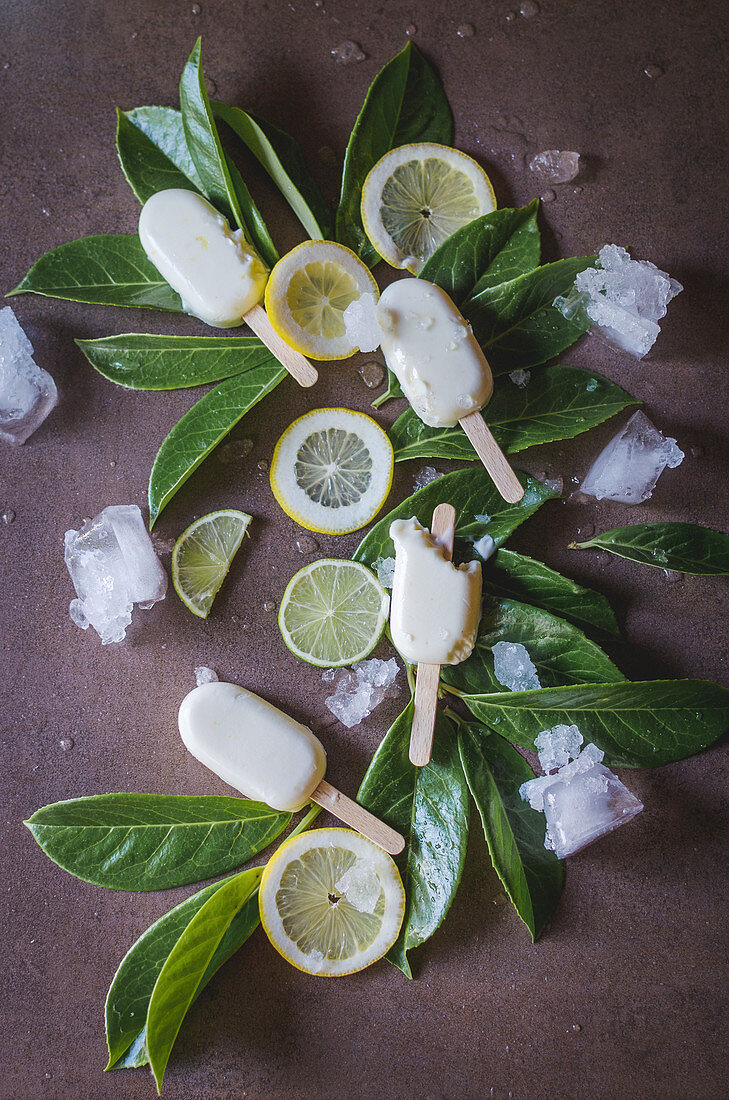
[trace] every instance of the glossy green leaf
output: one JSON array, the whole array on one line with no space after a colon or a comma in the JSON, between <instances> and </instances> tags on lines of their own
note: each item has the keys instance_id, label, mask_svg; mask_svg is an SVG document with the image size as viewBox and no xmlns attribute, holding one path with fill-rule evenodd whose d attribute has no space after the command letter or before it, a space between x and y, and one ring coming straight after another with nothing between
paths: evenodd
<instances>
[{"instance_id":1,"label":"glossy green leaf","mask_svg":"<svg viewBox=\"0 0 729 1100\"><path fill-rule=\"evenodd\" d=\"M729 535L707 527L680 522L663 522L627 526L603 532L584 542L571 544L571 548L582 549L591 548L605 550L638 563L666 570L698 575L729 575Z\"/></svg>"},{"instance_id":2,"label":"glossy green leaf","mask_svg":"<svg viewBox=\"0 0 729 1100\"><path fill-rule=\"evenodd\" d=\"M451 722L439 711L437 716L432 759L424 768L413 767L408 758L412 713L412 702L386 734L366 773L358 794L358 801L404 836L407 845L398 860L407 894L407 908L400 936L386 957L408 977L412 977L407 952L426 941L442 923L458 888L465 859L469 823L467 786L458 754L455 732Z\"/></svg>"},{"instance_id":3,"label":"glossy green leaf","mask_svg":"<svg viewBox=\"0 0 729 1100\"><path fill-rule=\"evenodd\" d=\"M149 1002L146 1024L146 1040L147 1054L159 1093L169 1056L185 1016L196 996L219 947L232 922L243 909L260 883L263 868L252 868L228 880L208 898L193 916L168 955L159 973Z\"/></svg>"},{"instance_id":4,"label":"glossy green leaf","mask_svg":"<svg viewBox=\"0 0 729 1100\"><path fill-rule=\"evenodd\" d=\"M519 209L503 208L481 217L462 227L449 237L426 262L419 277L442 287L458 306L469 296L487 288L512 279L537 267L540 259L540 233L537 225L538 199Z\"/></svg>"},{"instance_id":5,"label":"glossy green leaf","mask_svg":"<svg viewBox=\"0 0 729 1100\"><path fill-rule=\"evenodd\" d=\"M568 293L578 272L594 264L595 257L564 259L535 269L514 279L475 292L462 303L461 310L471 323L475 336L486 354L494 374L532 367L543 363L565 350L587 330L588 325L566 319L552 304L554 297Z\"/></svg>"},{"instance_id":6,"label":"glossy green leaf","mask_svg":"<svg viewBox=\"0 0 729 1100\"><path fill-rule=\"evenodd\" d=\"M613 383L596 373L565 365L556 365L537 372L523 389L505 377L497 380L493 397L484 410L484 417L501 447L508 453L515 453L536 445L577 436L609 418L628 406L639 402ZM423 423L411 407L398 418L389 432L397 461L428 458L479 460L462 427L431 428Z\"/></svg>"},{"instance_id":7,"label":"glossy green leaf","mask_svg":"<svg viewBox=\"0 0 729 1100\"><path fill-rule=\"evenodd\" d=\"M288 134L262 119L239 108L229 107L219 102L212 102L213 110L237 135L261 164L286 200L311 239L331 239L332 233L331 220L327 205L307 165L298 143Z\"/></svg>"},{"instance_id":8,"label":"glossy green leaf","mask_svg":"<svg viewBox=\"0 0 729 1100\"><path fill-rule=\"evenodd\" d=\"M277 361L259 366L221 382L201 398L173 428L160 447L151 470L149 488L150 529L166 505L207 456L249 410L270 393L288 373Z\"/></svg>"},{"instance_id":9,"label":"glossy green leaf","mask_svg":"<svg viewBox=\"0 0 729 1100\"><path fill-rule=\"evenodd\" d=\"M245 234L268 266L273 267L279 258L279 254L271 237L264 219L254 201L247 186L234 162L226 155L226 162L232 183L245 223Z\"/></svg>"},{"instance_id":10,"label":"glossy green leaf","mask_svg":"<svg viewBox=\"0 0 729 1100\"><path fill-rule=\"evenodd\" d=\"M528 518L547 500L554 498L557 494L528 475L520 474L520 479L525 488L525 495L519 503L511 504L503 501L485 469L464 469L447 474L419 490L399 505L372 527L355 552L354 559L372 567L379 559L394 556L394 547L388 531L394 519L415 517L429 529L434 508L440 503L449 502L456 508L455 560L470 560L473 555L473 543L487 534L493 538L496 546L500 546L518 526Z\"/></svg>"},{"instance_id":11,"label":"glossy green leaf","mask_svg":"<svg viewBox=\"0 0 729 1100\"><path fill-rule=\"evenodd\" d=\"M136 942L125 956L116 972L108 993L105 1008L106 1035L109 1052L108 1068L136 1068L148 1063L146 1044L146 1022L149 1003L155 984L165 962L191 920L207 900L231 879L224 879L205 888L184 901L154 923ZM197 996L223 963L248 939L259 923L258 899L256 890L232 921L210 962L196 991Z\"/></svg>"},{"instance_id":12,"label":"glossy green leaf","mask_svg":"<svg viewBox=\"0 0 729 1100\"><path fill-rule=\"evenodd\" d=\"M484 568L484 584L487 590L493 594L506 596L537 606L579 626L583 629L592 628L610 635L619 636L620 632L614 613L604 596L580 585L540 562L502 547L497 551Z\"/></svg>"},{"instance_id":13,"label":"glossy green leaf","mask_svg":"<svg viewBox=\"0 0 729 1100\"><path fill-rule=\"evenodd\" d=\"M104 377L118 385L136 390L165 390L190 387L218 381L266 365L274 366L279 362L257 337L187 337L127 333L109 337L75 341L92 366Z\"/></svg>"},{"instance_id":14,"label":"glossy green leaf","mask_svg":"<svg viewBox=\"0 0 729 1100\"><path fill-rule=\"evenodd\" d=\"M471 695L505 690L494 674L493 646L502 641L519 643L525 646L537 670L542 688L571 684L621 682L625 677L599 646L590 640L575 626L539 608L509 599L495 598L487 594L484 598L482 616L473 653L460 664L442 667L441 674L443 683Z\"/></svg>"},{"instance_id":15,"label":"glossy green leaf","mask_svg":"<svg viewBox=\"0 0 729 1100\"><path fill-rule=\"evenodd\" d=\"M562 868L555 854L544 847L545 831L544 815L534 810L519 797L519 785L535 777L534 773L522 756L506 741L476 723L465 723L459 726L458 741L461 759L467 782L480 816L493 865L513 905L535 941L552 916L560 898L563 884Z\"/></svg>"},{"instance_id":16,"label":"glossy green leaf","mask_svg":"<svg viewBox=\"0 0 729 1100\"><path fill-rule=\"evenodd\" d=\"M8 296L31 293L84 303L148 308L179 312L183 309L180 299L147 258L137 235L98 235L78 239L61 245L38 259L21 282Z\"/></svg>"},{"instance_id":17,"label":"glossy green leaf","mask_svg":"<svg viewBox=\"0 0 729 1100\"><path fill-rule=\"evenodd\" d=\"M381 394L371 403L373 408L379 408L391 399L400 398L404 396L398 380L394 373L387 367L387 389Z\"/></svg>"},{"instance_id":18,"label":"glossy green leaf","mask_svg":"<svg viewBox=\"0 0 729 1100\"><path fill-rule=\"evenodd\" d=\"M698 680L666 680L641 682L621 682L599 685L577 685L522 692L508 692L465 696L464 700L475 717L503 736L525 748L533 748L537 733L560 724L577 724L586 743L594 743L605 752L606 765L618 767L654 767L690 756L711 744L724 734L729 724L729 691L715 684Z\"/></svg>"},{"instance_id":19,"label":"glossy green leaf","mask_svg":"<svg viewBox=\"0 0 729 1100\"><path fill-rule=\"evenodd\" d=\"M180 113L170 108L158 107L142 107L129 112L117 111L116 147L123 173L138 200L143 204L152 195L163 190L178 188L201 192L202 184L187 149Z\"/></svg>"},{"instance_id":20,"label":"glossy green leaf","mask_svg":"<svg viewBox=\"0 0 729 1100\"><path fill-rule=\"evenodd\" d=\"M373 81L351 133L345 156L340 201L336 218L336 235L338 241L348 246L371 267L381 259L367 238L362 225L360 211L362 187L367 174L379 159L392 148L408 143L433 142L451 145L453 126L450 108L440 80L435 71L412 43L408 42L404 49L388 62Z\"/></svg>"},{"instance_id":21,"label":"glossy green leaf","mask_svg":"<svg viewBox=\"0 0 729 1100\"><path fill-rule=\"evenodd\" d=\"M84 881L118 890L158 890L197 882L241 866L275 839L289 823L291 815L273 810L264 804L240 798L119 793L73 799L41 807L25 823L46 855L61 867Z\"/></svg>"}]
</instances>

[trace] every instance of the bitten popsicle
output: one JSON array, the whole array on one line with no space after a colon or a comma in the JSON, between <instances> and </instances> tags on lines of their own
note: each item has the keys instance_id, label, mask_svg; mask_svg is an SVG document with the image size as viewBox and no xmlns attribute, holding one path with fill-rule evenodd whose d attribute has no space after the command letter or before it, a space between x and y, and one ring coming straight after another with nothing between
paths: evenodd
<instances>
[{"instance_id":1,"label":"bitten popsicle","mask_svg":"<svg viewBox=\"0 0 729 1100\"><path fill-rule=\"evenodd\" d=\"M513 504L524 496L523 488L480 413L492 395L493 381L489 365L467 322L445 291L436 285L417 278L404 278L393 283L382 292L377 308L377 320L382 333L381 346L388 366L397 377L403 391L416 413L427 426L450 427L460 423L503 498Z\"/></svg>"},{"instance_id":2,"label":"bitten popsicle","mask_svg":"<svg viewBox=\"0 0 729 1100\"><path fill-rule=\"evenodd\" d=\"M463 662L473 651L481 614L482 573L480 563L475 561L455 567L451 561L455 528L456 512L451 504L439 504L433 514L430 533L415 519L393 521L390 530L396 553L391 606L390 628L393 642L405 659L418 664L409 757L414 766L424 766L430 761L438 696L440 665Z\"/></svg>"},{"instance_id":3,"label":"bitten popsicle","mask_svg":"<svg viewBox=\"0 0 729 1100\"><path fill-rule=\"evenodd\" d=\"M405 848L403 837L325 781L326 754L321 743L311 730L269 703L238 685L222 682L212 682L199 685L185 697L179 709L178 724L183 742L193 756L227 783L249 798L264 802L274 809L293 812L301 809L312 800L395 856Z\"/></svg>"},{"instance_id":4,"label":"bitten popsicle","mask_svg":"<svg viewBox=\"0 0 729 1100\"><path fill-rule=\"evenodd\" d=\"M173 289L180 295L185 310L212 327L223 328L235 327L245 322L300 384L306 387L314 385L319 375L306 358L283 341L273 329L263 308L259 305L268 277L267 269L240 229L233 232L226 219L206 199L192 191L176 188L155 193L144 203L139 220L139 237L147 257Z\"/></svg>"}]
</instances>

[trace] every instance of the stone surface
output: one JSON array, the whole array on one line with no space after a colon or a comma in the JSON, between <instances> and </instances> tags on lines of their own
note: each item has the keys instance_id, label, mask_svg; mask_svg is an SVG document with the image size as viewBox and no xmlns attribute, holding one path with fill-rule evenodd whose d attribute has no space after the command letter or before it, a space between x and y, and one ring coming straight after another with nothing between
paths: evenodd
<instances>
[{"instance_id":1,"label":"stone surface","mask_svg":"<svg viewBox=\"0 0 729 1100\"><path fill-rule=\"evenodd\" d=\"M201 0L201 13L155 0L105 4L17 0L4 6L0 42L0 131L3 135L3 288L13 286L45 249L89 233L135 232L139 207L119 170L113 143L115 106L176 102L180 70L198 32L219 98L250 108L297 136L329 200L338 194L337 172L316 158L325 144L341 155L368 83L417 23L415 42L439 65L453 106L459 147L486 165L501 205L525 203L535 195L533 178L511 158L559 144L585 153L584 193L573 197L569 188L541 214L545 259L584 253L617 238L679 279L687 289L672 305L650 359L640 363L593 340L576 345L563 360L605 374L647 403L648 416L666 433L704 448L665 480L666 493L631 509L605 502L550 503L508 543L612 597L630 645L620 650L620 666L631 677L700 675L729 684L725 638L729 585L692 576L671 587L661 571L566 548L581 528L678 518L728 529L726 482L729 316L726 306L727 30L724 7L715 0L687 9L679 0L621 0L601 5L541 0L538 16L507 22L508 6L471 3L456 15L446 3L372 5L361 0L254 4ZM201 512L233 505L256 515L256 529L204 622L193 618L173 593L131 625L121 646L90 644L68 618L68 577L58 548L65 529L112 501L145 501L149 468L161 440L196 397L189 391L149 394L121 391L91 370L72 340L132 330L209 335L191 319L23 297L12 305L64 397L50 420L22 449L3 448L0 509L17 517L0 528L4 873L0 907L3 930L3 1100L150 1100L156 1094L148 1069L104 1074L103 1003L122 954L147 927L196 887L145 895L100 890L72 878L45 858L21 822L43 803L112 790L231 794L215 777L203 777L180 742L175 715L197 665L207 664L311 724L326 745L331 783L353 796L378 742L404 703L387 699L369 721L350 732L328 713L320 672L287 653L271 615L260 612L263 591L279 598L302 561L290 523L255 470L292 419L313 407L343 405L369 412L370 394L353 367L323 366L313 393L285 381L234 433L255 446L243 467L209 461L189 480L158 522L160 538L173 539ZM352 978L323 982L290 968L259 931L204 991L183 1025L165 1077L164 1100L337 1100L502 1100L613 1099L616 1081L631 1099L724 1098L727 1074L726 849L729 836L727 747L720 746L683 763L630 774L628 783L648 808L635 821L569 861L564 898L536 948L507 902L475 820L462 887L441 931L411 955L416 980L410 983L385 961ZM617 430L609 423L579 438L518 455L522 469L582 471ZM235 153L282 251L302 240L296 221L249 159ZM344 68L329 55L346 37L360 42L368 59ZM318 539L322 556L351 555L361 535ZM391 502L410 492L416 464L398 463ZM405 406L395 401L374 415L388 425ZM456 36L462 19L477 27L471 39ZM643 68L657 60L665 73L649 80ZM375 271L383 284L394 274L382 263ZM496 129L497 114L522 120Z\"/></svg>"}]
</instances>

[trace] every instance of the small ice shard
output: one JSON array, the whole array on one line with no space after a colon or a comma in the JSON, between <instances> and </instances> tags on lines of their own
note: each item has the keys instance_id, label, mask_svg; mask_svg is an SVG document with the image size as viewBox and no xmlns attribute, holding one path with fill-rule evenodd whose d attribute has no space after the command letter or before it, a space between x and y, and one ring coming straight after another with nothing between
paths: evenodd
<instances>
[{"instance_id":1,"label":"small ice shard","mask_svg":"<svg viewBox=\"0 0 729 1100\"><path fill-rule=\"evenodd\" d=\"M475 514L474 519L478 524L486 525L490 523L491 519L491 515L483 513L485 514Z\"/></svg>"},{"instance_id":2,"label":"small ice shard","mask_svg":"<svg viewBox=\"0 0 729 1100\"><path fill-rule=\"evenodd\" d=\"M474 542L473 547L474 552L480 556L485 561L489 559L493 554L495 550L495 543L493 539L490 535L486 534L478 540Z\"/></svg>"},{"instance_id":3,"label":"small ice shard","mask_svg":"<svg viewBox=\"0 0 729 1100\"><path fill-rule=\"evenodd\" d=\"M529 160L530 171L535 174L540 182L544 184L561 184L570 182L575 179L579 172L580 153L572 151L551 150L541 151Z\"/></svg>"},{"instance_id":4,"label":"small ice shard","mask_svg":"<svg viewBox=\"0 0 729 1100\"><path fill-rule=\"evenodd\" d=\"M65 560L78 598L72 601L69 609L72 620L83 629L93 626L104 644L121 641L132 618L132 608L135 603L145 610L164 597L167 587L167 577L158 559L138 507L134 505L109 506L78 530L68 530L65 535Z\"/></svg>"},{"instance_id":5,"label":"small ice shard","mask_svg":"<svg viewBox=\"0 0 729 1100\"><path fill-rule=\"evenodd\" d=\"M366 859L357 859L344 873L335 884L335 890L359 912L373 914L382 893L382 886L380 880L371 864Z\"/></svg>"},{"instance_id":6,"label":"small ice shard","mask_svg":"<svg viewBox=\"0 0 729 1100\"><path fill-rule=\"evenodd\" d=\"M546 477L543 483L546 487L561 495L564 489L564 482L561 476L555 477Z\"/></svg>"},{"instance_id":7,"label":"small ice shard","mask_svg":"<svg viewBox=\"0 0 729 1100\"><path fill-rule=\"evenodd\" d=\"M529 370L521 369L517 369L510 372L508 376L513 383L520 388L525 388L527 385L531 377L531 373Z\"/></svg>"},{"instance_id":8,"label":"small ice shard","mask_svg":"<svg viewBox=\"0 0 729 1100\"><path fill-rule=\"evenodd\" d=\"M535 739L535 746L537 750L540 765L546 774L562 767L579 754L583 741L583 737L576 725L566 725L562 724L541 732Z\"/></svg>"},{"instance_id":9,"label":"small ice shard","mask_svg":"<svg viewBox=\"0 0 729 1100\"><path fill-rule=\"evenodd\" d=\"M338 62L342 64L350 64L364 60L367 56L357 42L350 40L345 40L335 47L331 49L331 56Z\"/></svg>"},{"instance_id":10,"label":"small ice shard","mask_svg":"<svg viewBox=\"0 0 729 1100\"><path fill-rule=\"evenodd\" d=\"M680 465L684 456L673 437L663 437L641 410L633 414L624 427L607 445L597 457L588 471L580 487L581 492L599 500L608 499L627 504L638 504L650 498L660 476L666 467L675 468Z\"/></svg>"},{"instance_id":11,"label":"small ice shard","mask_svg":"<svg viewBox=\"0 0 729 1100\"><path fill-rule=\"evenodd\" d=\"M375 562L378 581L384 588L391 589L393 584L395 565L395 557L380 558Z\"/></svg>"},{"instance_id":12,"label":"small ice shard","mask_svg":"<svg viewBox=\"0 0 729 1100\"><path fill-rule=\"evenodd\" d=\"M325 700L325 705L346 727L351 728L357 725L374 710L393 689L398 672L398 666L395 658L385 661L374 657L359 663L339 676L334 694Z\"/></svg>"},{"instance_id":13,"label":"small ice shard","mask_svg":"<svg viewBox=\"0 0 729 1100\"><path fill-rule=\"evenodd\" d=\"M197 686L218 681L219 678L216 672L211 668L204 666L199 666L194 669Z\"/></svg>"},{"instance_id":14,"label":"small ice shard","mask_svg":"<svg viewBox=\"0 0 729 1100\"><path fill-rule=\"evenodd\" d=\"M322 674L322 681L325 682L330 683L334 681L336 676L336 671L333 667L325 670Z\"/></svg>"},{"instance_id":15,"label":"small ice shard","mask_svg":"<svg viewBox=\"0 0 729 1100\"><path fill-rule=\"evenodd\" d=\"M492 646L492 651L494 663L494 675L500 684L512 691L526 691L541 688L536 668L533 663L526 648L520 643L501 641Z\"/></svg>"},{"instance_id":16,"label":"small ice shard","mask_svg":"<svg viewBox=\"0 0 729 1100\"><path fill-rule=\"evenodd\" d=\"M547 827L544 847L555 852L558 858L563 859L610 832L643 810L643 805L602 762L604 753L593 744L588 744L572 761L563 765L555 774L538 777L521 785L519 793L534 809L545 813Z\"/></svg>"},{"instance_id":17,"label":"small ice shard","mask_svg":"<svg viewBox=\"0 0 729 1100\"><path fill-rule=\"evenodd\" d=\"M426 466L421 469L417 474L414 480L413 487L414 491L421 489L443 476L441 472L437 471L434 467Z\"/></svg>"},{"instance_id":18,"label":"small ice shard","mask_svg":"<svg viewBox=\"0 0 729 1100\"><path fill-rule=\"evenodd\" d=\"M0 310L0 438L10 443L23 444L47 417L58 402L57 388L51 375L36 364L33 358L33 347L11 308L7 306Z\"/></svg>"},{"instance_id":19,"label":"small ice shard","mask_svg":"<svg viewBox=\"0 0 729 1100\"><path fill-rule=\"evenodd\" d=\"M668 304L683 288L680 283L648 261L633 261L625 249L616 245L606 245L600 250L598 265L578 273L573 287L566 296L556 298L553 304L566 318L592 324L591 332L600 336L612 345L628 352L638 358L644 357L653 345L661 329L657 323L666 315Z\"/></svg>"},{"instance_id":20,"label":"small ice shard","mask_svg":"<svg viewBox=\"0 0 729 1100\"><path fill-rule=\"evenodd\" d=\"M343 312L342 316L347 336L356 347L362 352L373 352L380 346L382 335L377 318L377 303L373 294L369 293L363 293L349 304Z\"/></svg>"}]
</instances>

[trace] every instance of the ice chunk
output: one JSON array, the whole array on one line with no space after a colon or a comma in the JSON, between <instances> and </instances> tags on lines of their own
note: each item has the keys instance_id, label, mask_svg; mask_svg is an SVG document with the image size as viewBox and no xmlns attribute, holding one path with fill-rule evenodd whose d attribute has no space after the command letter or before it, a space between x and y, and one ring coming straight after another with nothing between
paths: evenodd
<instances>
[{"instance_id":1,"label":"ice chunk","mask_svg":"<svg viewBox=\"0 0 729 1100\"><path fill-rule=\"evenodd\" d=\"M333 667L325 670L322 674L322 682L334 682L336 675L336 671Z\"/></svg>"},{"instance_id":2,"label":"ice chunk","mask_svg":"<svg viewBox=\"0 0 729 1100\"><path fill-rule=\"evenodd\" d=\"M132 618L132 608L135 603L146 610L166 595L167 577L157 557L137 506L123 505L107 507L78 531L70 530L65 533L65 560L78 598L72 601L69 609L72 620L83 629L93 626L104 644L121 641Z\"/></svg>"},{"instance_id":3,"label":"ice chunk","mask_svg":"<svg viewBox=\"0 0 729 1100\"><path fill-rule=\"evenodd\" d=\"M219 680L217 673L211 668L204 666L199 666L194 669L196 681L198 687L204 684L215 682Z\"/></svg>"},{"instance_id":4,"label":"ice chunk","mask_svg":"<svg viewBox=\"0 0 729 1100\"><path fill-rule=\"evenodd\" d=\"M576 152L551 149L542 151L538 153L530 159L529 164L530 169L542 183L559 184L570 182L575 179L579 171L580 154Z\"/></svg>"},{"instance_id":5,"label":"ice chunk","mask_svg":"<svg viewBox=\"0 0 729 1100\"><path fill-rule=\"evenodd\" d=\"M491 535L485 534L482 538L474 542L473 547L474 552L480 556L485 561L489 559L493 554L495 550L495 543Z\"/></svg>"},{"instance_id":6,"label":"ice chunk","mask_svg":"<svg viewBox=\"0 0 729 1100\"><path fill-rule=\"evenodd\" d=\"M391 589L393 585L395 565L395 557L379 558L376 563L376 568L378 581L384 588Z\"/></svg>"},{"instance_id":7,"label":"ice chunk","mask_svg":"<svg viewBox=\"0 0 729 1100\"><path fill-rule=\"evenodd\" d=\"M598 499L608 499L627 504L641 503L650 497L661 474L666 467L675 468L683 461L684 455L673 437L664 437L640 409L631 416L624 428L609 442L590 467L580 487L582 492Z\"/></svg>"},{"instance_id":8,"label":"ice chunk","mask_svg":"<svg viewBox=\"0 0 729 1100\"><path fill-rule=\"evenodd\" d=\"M510 372L508 376L511 381L520 388L525 388L527 385L531 377L531 373L529 370L521 369L517 369Z\"/></svg>"},{"instance_id":9,"label":"ice chunk","mask_svg":"<svg viewBox=\"0 0 729 1100\"><path fill-rule=\"evenodd\" d=\"M545 813L547 825L545 847L562 859L577 852L600 837L605 835L643 810L643 805L602 762L603 752L592 744L588 744L573 761L562 766L556 774L539 777L522 784L519 795L533 807Z\"/></svg>"},{"instance_id":10,"label":"ice chunk","mask_svg":"<svg viewBox=\"0 0 729 1100\"><path fill-rule=\"evenodd\" d=\"M347 336L356 347L362 352L373 352L380 346L382 335L377 318L377 303L373 294L369 293L362 293L359 298L354 300L347 306L342 315Z\"/></svg>"},{"instance_id":11,"label":"ice chunk","mask_svg":"<svg viewBox=\"0 0 729 1100\"><path fill-rule=\"evenodd\" d=\"M443 476L441 472L437 471L434 467L426 466L421 469L417 474L414 480L414 491L421 489Z\"/></svg>"},{"instance_id":12,"label":"ice chunk","mask_svg":"<svg viewBox=\"0 0 729 1100\"><path fill-rule=\"evenodd\" d=\"M494 663L494 675L500 684L512 691L523 691L541 688L537 671L526 648L520 643L501 641L493 646L492 651Z\"/></svg>"},{"instance_id":13,"label":"ice chunk","mask_svg":"<svg viewBox=\"0 0 729 1100\"><path fill-rule=\"evenodd\" d=\"M567 764L571 759L575 759L578 755L584 738L576 725L558 725L549 730L542 731L535 739L535 746L537 750L540 765L544 771L548 773Z\"/></svg>"},{"instance_id":14,"label":"ice chunk","mask_svg":"<svg viewBox=\"0 0 729 1100\"><path fill-rule=\"evenodd\" d=\"M58 398L56 386L50 374L36 364L33 358L33 347L11 308L7 306L0 310L0 438L11 443L23 444L41 424L57 404Z\"/></svg>"},{"instance_id":15,"label":"ice chunk","mask_svg":"<svg viewBox=\"0 0 729 1100\"><path fill-rule=\"evenodd\" d=\"M357 910L364 913L373 914L382 893L382 886L380 880L371 864L366 859L357 859L344 873L335 884L335 890L341 895Z\"/></svg>"},{"instance_id":16,"label":"ice chunk","mask_svg":"<svg viewBox=\"0 0 729 1100\"><path fill-rule=\"evenodd\" d=\"M598 265L578 273L573 287L567 296L556 298L553 304L565 317L592 324L592 332L601 336L611 344L641 359L650 350L660 331L657 322L665 316L669 302L684 289L680 283L648 261L633 261L625 249L616 245L607 245L600 249Z\"/></svg>"},{"instance_id":17,"label":"ice chunk","mask_svg":"<svg viewBox=\"0 0 729 1100\"><path fill-rule=\"evenodd\" d=\"M325 700L325 705L346 727L351 728L357 725L374 710L393 689L398 672L398 666L395 658L385 661L375 658L361 662L340 674L334 694Z\"/></svg>"},{"instance_id":18,"label":"ice chunk","mask_svg":"<svg viewBox=\"0 0 729 1100\"><path fill-rule=\"evenodd\" d=\"M561 495L564 489L564 481L561 475L554 477L546 477L543 483L546 487Z\"/></svg>"}]
</instances>

